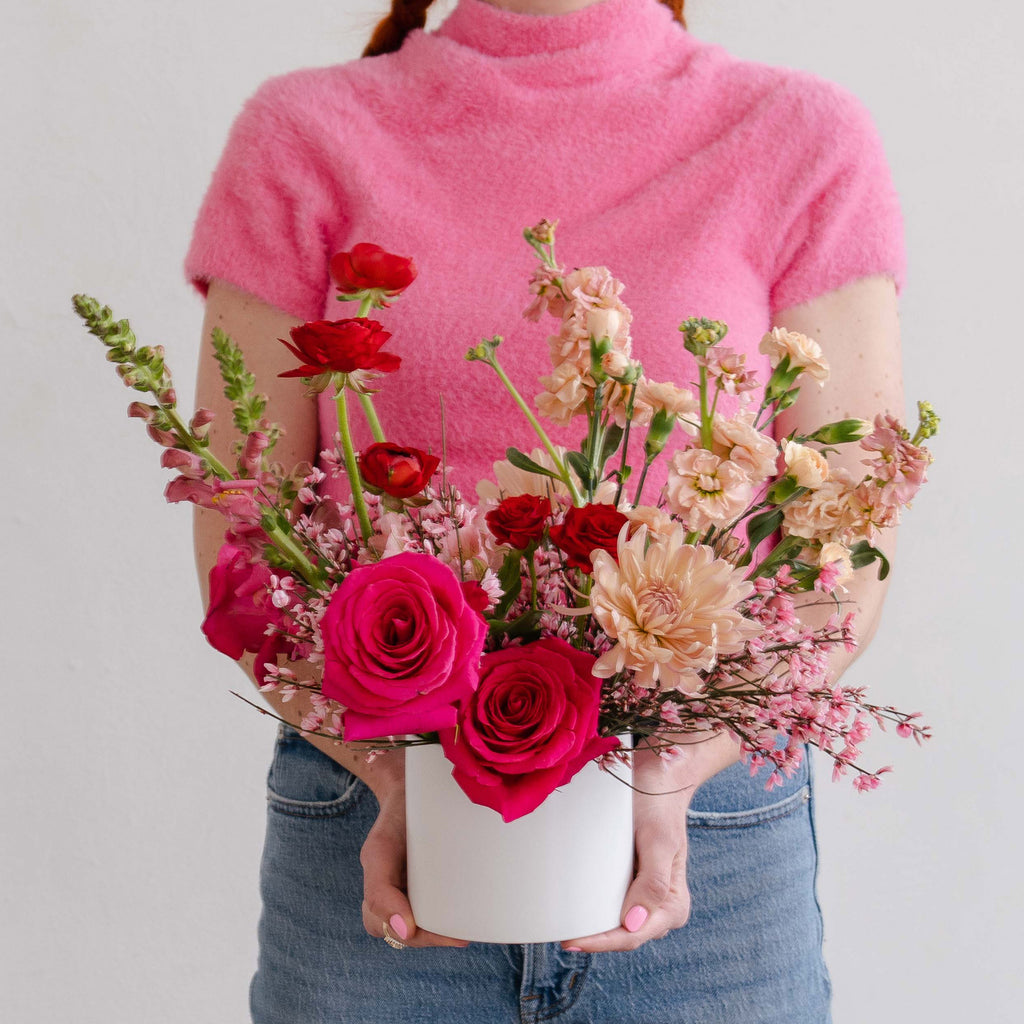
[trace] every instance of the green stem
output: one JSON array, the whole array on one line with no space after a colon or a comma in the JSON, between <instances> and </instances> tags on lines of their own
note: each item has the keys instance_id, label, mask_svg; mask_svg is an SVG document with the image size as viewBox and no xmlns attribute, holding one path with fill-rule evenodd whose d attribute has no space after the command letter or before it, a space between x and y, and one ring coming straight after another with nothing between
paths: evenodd
<instances>
[{"instance_id":1,"label":"green stem","mask_svg":"<svg viewBox=\"0 0 1024 1024\"><path fill-rule=\"evenodd\" d=\"M648 471L653 461L654 457L645 457L644 465L639 479L637 488L633 502L634 507L639 506L642 493Z\"/></svg>"},{"instance_id":2,"label":"green stem","mask_svg":"<svg viewBox=\"0 0 1024 1024\"><path fill-rule=\"evenodd\" d=\"M617 487L614 500L615 508L619 506L624 484L624 475L627 463L628 447L632 419L634 411L634 404L636 387L634 383L630 388L626 411L626 422L623 433L621 455Z\"/></svg>"},{"instance_id":3,"label":"green stem","mask_svg":"<svg viewBox=\"0 0 1024 1024\"><path fill-rule=\"evenodd\" d=\"M337 416L347 474L350 484L353 501L364 543L368 545L372 531L351 435L345 393L346 389L342 387L336 395Z\"/></svg>"},{"instance_id":4,"label":"green stem","mask_svg":"<svg viewBox=\"0 0 1024 1024\"><path fill-rule=\"evenodd\" d=\"M314 589L321 590L325 587L325 579L319 571L309 560L305 553L290 534L278 525L270 525L263 523L262 527L273 546L293 560L304 578Z\"/></svg>"},{"instance_id":5,"label":"green stem","mask_svg":"<svg viewBox=\"0 0 1024 1024\"><path fill-rule=\"evenodd\" d=\"M357 317L365 318L372 308L373 304L372 296L368 295L361 300L357 313Z\"/></svg>"},{"instance_id":6,"label":"green stem","mask_svg":"<svg viewBox=\"0 0 1024 1024\"><path fill-rule=\"evenodd\" d=\"M601 425L601 415L603 400L603 383L598 383L594 392L594 402L588 432L588 449L590 469L590 478L588 482L587 493L588 501L593 502L595 483L598 479L602 468L599 464L600 456L604 440L604 432Z\"/></svg>"},{"instance_id":7,"label":"green stem","mask_svg":"<svg viewBox=\"0 0 1024 1024\"><path fill-rule=\"evenodd\" d=\"M537 601L537 579L534 555L535 545L533 545L524 553L528 563L531 587L531 609L536 611L538 606Z\"/></svg>"},{"instance_id":8,"label":"green stem","mask_svg":"<svg viewBox=\"0 0 1024 1024\"><path fill-rule=\"evenodd\" d=\"M385 436L374 408L371 395L367 394L359 393L358 397L368 424L375 441L379 443L385 441Z\"/></svg>"},{"instance_id":9,"label":"green stem","mask_svg":"<svg viewBox=\"0 0 1024 1024\"><path fill-rule=\"evenodd\" d=\"M574 504L578 506L583 504L582 499L566 467L546 433L534 414L493 355L487 361L495 371L508 392L527 418L539 438L550 456L562 482L567 486Z\"/></svg>"},{"instance_id":10,"label":"green stem","mask_svg":"<svg viewBox=\"0 0 1024 1024\"><path fill-rule=\"evenodd\" d=\"M175 408L158 403L161 410L167 417L179 439L185 444L189 451L205 461L215 476L224 481L235 479L235 475L205 446L196 439L189 428L180 418Z\"/></svg>"},{"instance_id":11,"label":"green stem","mask_svg":"<svg viewBox=\"0 0 1024 1024\"><path fill-rule=\"evenodd\" d=\"M699 389L701 424L701 444L706 450L711 450L713 437L711 419L709 415L707 396L707 367L702 364L699 368Z\"/></svg>"}]
</instances>

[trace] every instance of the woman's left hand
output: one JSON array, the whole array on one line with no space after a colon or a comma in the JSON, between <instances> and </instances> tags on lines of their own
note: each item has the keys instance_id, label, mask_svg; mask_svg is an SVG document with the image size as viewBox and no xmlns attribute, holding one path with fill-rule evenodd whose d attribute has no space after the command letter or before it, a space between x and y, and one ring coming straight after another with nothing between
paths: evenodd
<instances>
[{"instance_id":1,"label":"woman's left hand","mask_svg":"<svg viewBox=\"0 0 1024 1024\"><path fill-rule=\"evenodd\" d=\"M640 750L634 756L634 786L643 792L634 792L634 825L636 872L623 904L620 927L602 933L564 941L563 948L591 953L598 952L633 950L650 940L664 937L672 930L686 924L690 914L690 895L687 883L687 812L694 792L705 780L739 759L738 743L724 732L707 739L682 744L678 755L672 758L660 758L648 751Z\"/></svg>"}]
</instances>

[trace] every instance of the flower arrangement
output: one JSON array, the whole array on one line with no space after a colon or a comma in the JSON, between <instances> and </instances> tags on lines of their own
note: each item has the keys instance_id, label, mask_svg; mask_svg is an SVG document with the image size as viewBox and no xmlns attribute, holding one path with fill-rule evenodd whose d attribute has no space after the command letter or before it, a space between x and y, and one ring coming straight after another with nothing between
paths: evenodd
<instances>
[{"instance_id":1,"label":"flower arrangement","mask_svg":"<svg viewBox=\"0 0 1024 1024\"><path fill-rule=\"evenodd\" d=\"M724 345L725 323L693 318L680 325L681 343L695 360L698 379L688 387L648 379L631 353L631 312L621 300L623 285L601 266L566 271L555 259L554 225L546 221L524 232L538 258L526 318L553 317L559 326L548 340L552 365L531 408L497 359L501 338L484 339L466 354L495 373L536 432L539 444L530 454L510 447L472 503L450 481L440 457L388 439L374 411L373 396L402 360L385 349L391 333L368 313L385 309L416 280L415 263L364 242L330 261L341 299L359 303L354 318L302 324L284 341L298 363L280 376L300 377L312 391L335 390L339 434L316 466L286 470L270 461L280 430L265 419L266 405L232 340L215 330L213 343L240 438L230 460L210 451L208 410L182 419L162 348L139 347L128 324L87 296L75 296L75 309L104 344L124 383L152 399L129 406L164 450L161 465L176 472L165 497L220 511L227 523L226 539L210 575L210 604L202 629L213 646L235 660L252 651L260 689L310 696L302 730L366 745L368 758L389 746L439 742L464 793L509 821L529 813L591 760L626 759L617 737L625 734L669 758L687 734L734 733L753 774L766 764L769 789L795 771L809 742L833 758L835 777L852 772L858 789L873 789L889 767L870 770L856 762L873 722L920 741L930 736L917 715L868 702L864 688L836 685L829 677L829 649L856 644L852 615L844 609L844 582L875 564L883 577L889 565L876 545L879 530L895 524L924 481L938 419L923 401L913 436L890 413L829 423L808 434L775 438L773 420L797 400L802 382L824 384L829 371L818 344L802 335L775 328L760 343L773 371L762 385L746 367L745 356ZM582 441L575 451L553 445L541 421L581 425ZM829 466L828 455L855 444L864 452L862 476ZM799 606L808 596L835 609L823 627L802 623ZM357 453L349 426L358 404L375 441ZM667 482L658 495L645 493L649 469L658 458L667 462ZM351 498L338 502L317 489L330 476L345 477ZM740 395L746 405L732 418L716 411L720 394ZM643 465L630 464L629 438L643 430Z\"/></svg>"}]
</instances>

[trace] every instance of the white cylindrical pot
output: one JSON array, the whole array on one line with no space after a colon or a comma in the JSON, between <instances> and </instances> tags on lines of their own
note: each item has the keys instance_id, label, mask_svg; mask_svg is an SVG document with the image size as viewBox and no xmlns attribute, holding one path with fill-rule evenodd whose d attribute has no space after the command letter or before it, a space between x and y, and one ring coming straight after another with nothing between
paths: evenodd
<instances>
[{"instance_id":1,"label":"white cylindrical pot","mask_svg":"<svg viewBox=\"0 0 1024 1024\"><path fill-rule=\"evenodd\" d=\"M451 776L452 767L438 744L409 747L406 751L406 793L409 897L418 926L445 936L472 941L519 944L562 941L612 929L620 924L623 900L633 874L634 851L632 807L631 770L621 765L614 769L617 778L590 762L566 785L555 791L533 812L506 824L496 810L472 803Z\"/></svg>"}]
</instances>

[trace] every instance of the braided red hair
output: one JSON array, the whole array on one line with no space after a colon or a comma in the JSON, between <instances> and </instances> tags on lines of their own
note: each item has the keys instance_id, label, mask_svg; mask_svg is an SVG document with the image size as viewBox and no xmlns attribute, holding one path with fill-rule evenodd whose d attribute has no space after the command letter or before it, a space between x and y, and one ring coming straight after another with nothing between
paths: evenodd
<instances>
[{"instance_id":1,"label":"braided red hair","mask_svg":"<svg viewBox=\"0 0 1024 1024\"><path fill-rule=\"evenodd\" d=\"M425 27L427 11L433 0L392 0L391 12L378 23L369 42L362 53L363 57L374 56L398 50L409 31ZM672 11L674 19L685 27L685 20L683 11L685 0L659 0Z\"/></svg>"}]
</instances>

